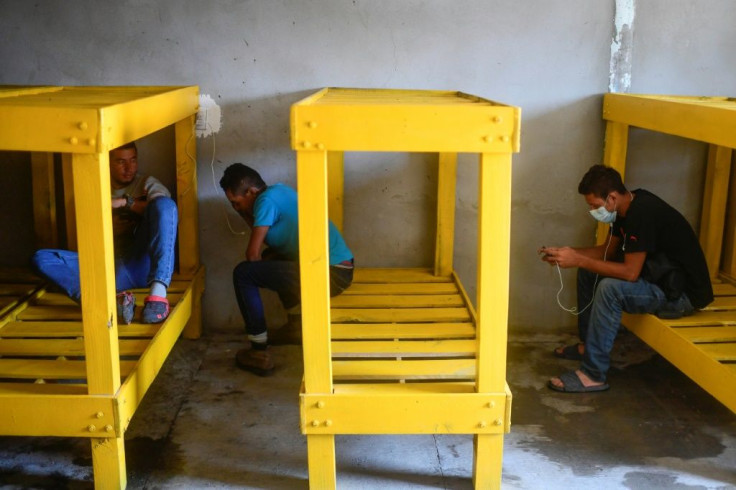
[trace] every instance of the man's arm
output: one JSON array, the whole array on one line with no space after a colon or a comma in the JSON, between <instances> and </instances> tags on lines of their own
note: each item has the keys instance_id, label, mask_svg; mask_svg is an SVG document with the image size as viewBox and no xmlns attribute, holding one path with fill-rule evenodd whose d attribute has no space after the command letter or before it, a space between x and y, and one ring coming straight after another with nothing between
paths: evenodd
<instances>
[{"instance_id":1,"label":"man's arm","mask_svg":"<svg viewBox=\"0 0 736 490\"><path fill-rule=\"evenodd\" d=\"M543 260L552 264L556 264L563 268L580 267L603 276L616 278L633 282L639 278L646 256L646 252L633 252L624 254L624 262L602 260L603 254L598 256L600 246L581 249L575 249L570 247L554 248L547 248L543 250L545 254ZM615 244L612 240L611 246L616 251L617 239Z\"/></svg>"},{"instance_id":2,"label":"man's arm","mask_svg":"<svg viewBox=\"0 0 736 490\"><path fill-rule=\"evenodd\" d=\"M268 226L254 226L252 231L246 252L246 259L249 261L261 261L261 253L265 240L266 235L270 227Z\"/></svg>"}]
</instances>

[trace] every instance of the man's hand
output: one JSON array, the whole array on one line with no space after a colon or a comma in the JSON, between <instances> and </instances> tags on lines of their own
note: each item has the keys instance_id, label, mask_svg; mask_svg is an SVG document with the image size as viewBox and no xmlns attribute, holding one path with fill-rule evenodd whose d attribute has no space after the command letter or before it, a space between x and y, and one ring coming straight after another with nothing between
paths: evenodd
<instances>
[{"instance_id":1,"label":"man's hand","mask_svg":"<svg viewBox=\"0 0 736 490\"><path fill-rule=\"evenodd\" d=\"M112 198L112 209L117 209L125 207L127 204L127 200L124 196L119 198Z\"/></svg>"},{"instance_id":2,"label":"man's hand","mask_svg":"<svg viewBox=\"0 0 736 490\"><path fill-rule=\"evenodd\" d=\"M549 263L552 265L556 264L563 268L576 267L580 265L580 262L583 256L571 247L543 247L538 250L538 253L542 254L541 260Z\"/></svg>"}]
</instances>

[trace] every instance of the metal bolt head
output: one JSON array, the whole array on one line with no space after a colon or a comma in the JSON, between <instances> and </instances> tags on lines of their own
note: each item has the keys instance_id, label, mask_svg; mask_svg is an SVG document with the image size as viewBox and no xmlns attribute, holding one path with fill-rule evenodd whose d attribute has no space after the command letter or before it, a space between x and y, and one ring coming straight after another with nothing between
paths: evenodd
<instances>
[{"instance_id":1,"label":"metal bolt head","mask_svg":"<svg viewBox=\"0 0 736 490\"><path fill-rule=\"evenodd\" d=\"M324 408L325 404L324 401L318 401L316 405L317 408Z\"/></svg>"},{"instance_id":2,"label":"metal bolt head","mask_svg":"<svg viewBox=\"0 0 736 490\"><path fill-rule=\"evenodd\" d=\"M497 426L501 426L503 423L502 419L499 418L495 420L494 423Z\"/></svg>"},{"instance_id":3,"label":"metal bolt head","mask_svg":"<svg viewBox=\"0 0 736 490\"><path fill-rule=\"evenodd\" d=\"M89 432L95 432L96 430L96 426L92 424L90 424L87 428Z\"/></svg>"},{"instance_id":4,"label":"metal bolt head","mask_svg":"<svg viewBox=\"0 0 736 490\"><path fill-rule=\"evenodd\" d=\"M332 421L328 419L324 423L325 426L328 427L332 426Z\"/></svg>"},{"instance_id":5,"label":"metal bolt head","mask_svg":"<svg viewBox=\"0 0 736 490\"><path fill-rule=\"evenodd\" d=\"M100 411L96 413L96 416L99 420L99 418L103 418L104 417L104 413Z\"/></svg>"},{"instance_id":6,"label":"metal bolt head","mask_svg":"<svg viewBox=\"0 0 736 490\"><path fill-rule=\"evenodd\" d=\"M312 426L317 427L321 424L320 423L318 420L313 420L312 422Z\"/></svg>"},{"instance_id":7,"label":"metal bolt head","mask_svg":"<svg viewBox=\"0 0 736 490\"><path fill-rule=\"evenodd\" d=\"M482 421L477 425L481 428L483 428L487 427L487 423L486 421Z\"/></svg>"},{"instance_id":8,"label":"metal bolt head","mask_svg":"<svg viewBox=\"0 0 736 490\"><path fill-rule=\"evenodd\" d=\"M73 145L76 145L78 143L78 139L76 137L73 137L69 138L69 143Z\"/></svg>"}]
</instances>

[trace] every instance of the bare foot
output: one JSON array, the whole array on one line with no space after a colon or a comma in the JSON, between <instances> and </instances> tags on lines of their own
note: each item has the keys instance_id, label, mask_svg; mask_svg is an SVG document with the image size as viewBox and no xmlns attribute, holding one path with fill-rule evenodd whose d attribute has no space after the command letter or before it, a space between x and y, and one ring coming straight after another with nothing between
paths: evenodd
<instances>
[{"instance_id":1,"label":"bare foot","mask_svg":"<svg viewBox=\"0 0 736 490\"><path fill-rule=\"evenodd\" d=\"M577 375L584 387L588 388L589 387L601 386L606 383L601 382L597 382L590 379L585 373L578 369L574 372ZM564 383L558 377L554 377L550 379L550 383L557 387L561 389L564 388Z\"/></svg>"}]
</instances>

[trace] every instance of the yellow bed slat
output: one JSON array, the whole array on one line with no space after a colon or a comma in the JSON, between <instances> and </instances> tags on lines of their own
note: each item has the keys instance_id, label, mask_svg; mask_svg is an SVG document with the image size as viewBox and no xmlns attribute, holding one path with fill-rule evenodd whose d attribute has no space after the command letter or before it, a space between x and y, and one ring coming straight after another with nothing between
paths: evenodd
<instances>
[{"instance_id":1,"label":"yellow bed slat","mask_svg":"<svg viewBox=\"0 0 736 490\"><path fill-rule=\"evenodd\" d=\"M359 383L355 384L345 383L336 384L334 388L334 394L364 394L368 396L375 394L388 394L396 392L401 395L416 393L475 393L475 386L474 382L466 381L448 381L444 382L421 382L399 383Z\"/></svg>"},{"instance_id":2,"label":"yellow bed slat","mask_svg":"<svg viewBox=\"0 0 736 490\"><path fill-rule=\"evenodd\" d=\"M365 269L363 268L355 268L353 282L356 283L401 283L442 282L452 282L452 276L435 276L430 269L400 269L378 268Z\"/></svg>"},{"instance_id":3,"label":"yellow bed slat","mask_svg":"<svg viewBox=\"0 0 736 490\"><path fill-rule=\"evenodd\" d=\"M0 383L0 395L82 395L87 394L87 388L85 384L81 384L63 383L65 384L49 383L15 382L10 383Z\"/></svg>"},{"instance_id":4,"label":"yellow bed slat","mask_svg":"<svg viewBox=\"0 0 736 490\"><path fill-rule=\"evenodd\" d=\"M719 296L721 297L716 297L712 303L703 309L703 311L726 310L736 310L736 297L732 296Z\"/></svg>"},{"instance_id":5,"label":"yellow bed slat","mask_svg":"<svg viewBox=\"0 0 736 490\"><path fill-rule=\"evenodd\" d=\"M84 356L85 354L83 339L0 339L0 356L6 357L21 356ZM145 349L149 342L148 339L142 340L130 340L124 339L119 341L119 349L120 355L140 355Z\"/></svg>"},{"instance_id":6,"label":"yellow bed slat","mask_svg":"<svg viewBox=\"0 0 736 490\"><path fill-rule=\"evenodd\" d=\"M360 309L349 309L333 308L331 311L331 321L347 323L351 322L362 323L439 322L467 322L471 320L470 314L466 308L419 308L373 309L366 308Z\"/></svg>"},{"instance_id":7,"label":"yellow bed slat","mask_svg":"<svg viewBox=\"0 0 736 490\"><path fill-rule=\"evenodd\" d=\"M406 294L398 296L385 294L383 295L367 295L363 296L359 295L336 296L331 299L331 308L411 308L424 307L428 308L439 307L457 307L464 306L464 299L458 294L413 295Z\"/></svg>"},{"instance_id":8,"label":"yellow bed slat","mask_svg":"<svg viewBox=\"0 0 736 490\"><path fill-rule=\"evenodd\" d=\"M698 347L710 357L720 362L727 361L732 362L736 361L736 343L709 343L707 344L698 344Z\"/></svg>"},{"instance_id":9,"label":"yellow bed slat","mask_svg":"<svg viewBox=\"0 0 736 490\"><path fill-rule=\"evenodd\" d=\"M413 295L422 294L426 295L441 294L451 294L458 293L458 289L455 283L449 282L393 283L354 283L339 296L333 298L333 301L338 298L353 295L369 295L373 294L380 295L403 295L408 294Z\"/></svg>"},{"instance_id":10,"label":"yellow bed slat","mask_svg":"<svg viewBox=\"0 0 736 490\"><path fill-rule=\"evenodd\" d=\"M715 326L713 327L679 327L675 329L676 332L692 342L696 343L717 342L736 342L736 327Z\"/></svg>"},{"instance_id":11,"label":"yellow bed slat","mask_svg":"<svg viewBox=\"0 0 736 490\"><path fill-rule=\"evenodd\" d=\"M344 380L358 380L365 379L369 380L434 379L474 379L476 371L476 361L472 359L444 359L440 360L385 360L333 361L333 377L335 381Z\"/></svg>"},{"instance_id":12,"label":"yellow bed slat","mask_svg":"<svg viewBox=\"0 0 736 490\"><path fill-rule=\"evenodd\" d=\"M332 341L332 357L393 357L397 356L406 357L463 357L475 356L477 349L477 342L473 340L426 340L422 341Z\"/></svg>"},{"instance_id":13,"label":"yellow bed slat","mask_svg":"<svg viewBox=\"0 0 736 490\"><path fill-rule=\"evenodd\" d=\"M669 326L675 327L721 325L736 325L736 310L727 310L723 311L701 311L691 316L688 316L673 320L660 320L665 324Z\"/></svg>"},{"instance_id":14,"label":"yellow bed slat","mask_svg":"<svg viewBox=\"0 0 736 490\"><path fill-rule=\"evenodd\" d=\"M86 379L86 366L84 361L66 360L36 360L0 359L0 378L42 379ZM121 376L127 376L132 370L137 362L134 361L120 361L120 366Z\"/></svg>"},{"instance_id":15,"label":"yellow bed slat","mask_svg":"<svg viewBox=\"0 0 736 490\"><path fill-rule=\"evenodd\" d=\"M83 337L83 328L81 322L65 321L22 321L18 322L10 322L0 328L0 338L26 338L47 337L51 338L78 337ZM118 325L118 337L152 337L160 328L162 324L151 324L133 323L129 325Z\"/></svg>"},{"instance_id":16,"label":"yellow bed slat","mask_svg":"<svg viewBox=\"0 0 736 490\"><path fill-rule=\"evenodd\" d=\"M476 332L472 323L400 323L346 324L332 323L332 339L391 339L400 338L404 339L423 338L473 338Z\"/></svg>"}]
</instances>

